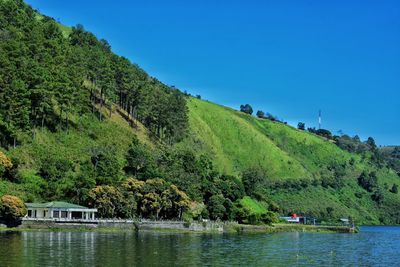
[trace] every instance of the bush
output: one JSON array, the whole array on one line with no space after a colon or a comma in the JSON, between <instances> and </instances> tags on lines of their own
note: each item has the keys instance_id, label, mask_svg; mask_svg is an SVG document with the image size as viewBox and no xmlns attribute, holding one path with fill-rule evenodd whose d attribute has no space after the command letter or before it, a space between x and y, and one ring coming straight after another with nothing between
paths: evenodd
<instances>
[{"instance_id":1,"label":"bush","mask_svg":"<svg viewBox=\"0 0 400 267\"><path fill-rule=\"evenodd\" d=\"M242 181L247 195L251 196L255 196L257 192L259 192L262 187L263 189L263 186L265 182L265 175L264 171L260 168L250 168L252 169L245 170L242 175Z\"/></svg>"},{"instance_id":2,"label":"bush","mask_svg":"<svg viewBox=\"0 0 400 267\"><path fill-rule=\"evenodd\" d=\"M239 204L238 207L237 215L237 219L239 223L250 224L258 224L260 223L261 215L253 212L247 207L243 206Z\"/></svg>"},{"instance_id":3,"label":"bush","mask_svg":"<svg viewBox=\"0 0 400 267\"><path fill-rule=\"evenodd\" d=\"M251 115L253 113L253 109L252 108L249 104L244 104L246 105L241 105L240 107L240 111L247 114Z\"/></svg>"},{"instance_id":4,"label":"bush","mask_svg":"<svg viewBox=\"0 0 400 267\"><path fill-rule=\"evenodd\" d=\"M216 179L214 183L217 189L219 189L221 193L222 193L224 197L230 199L231 201L235 201L244 197L245 193L245 190L243 185L241 181L237 178L233 176L227 175L223 175L218 179Z\"/></svg>"},{"instance_id":5,"label":"bush","mask_svg":"<svg viewBox=\"0 0 400 267\"><path fill-rule=\"evenodd\" d=\"M379 188L375 190L371 197L377 204L382 204L382 203L384 199L384 195L381 189Z\"/></svg>"},{"instance_id":6,"label":"bush","mask_svg":"<svg viewBox=\"0 0 400 267\"><path fill-rule=\"evenodd\" d=\"M253 211L249 208L240 204L238 205L237 214L237 219L239 223L250 224L255 225L263 223L266 224L270 224L274 223L279 222L279 217L277 213L271 211L267 211L262 213L258 213Z\"/></svg>"},{"instance_id":7,"label":"bush","mask_svg":"<svg viewBox=\"0 0 400 267\"><path fill-rule=\"evenodd\" d=\"M332 136L332 133L328 130L324 129L321 129L317 130L316 134L326 138L330 139L334 138Z\"/></svg>"},{"instance_id":8,"label":"bush","mask_svg":"<svg viewBox=\"0 0 400 267\"><path fill-rule=\"evenodd\" d=\"M208 205L208 209L210 218L214 220L221 219L223 218L226 212L226 209L224 205L225 201L225 198L221 195L213 195L209 200Z\"/></svg>"},{"instance_id":9,"label":"bush","mask_svg":"<svg viewBox=\"0 0 400 267\"><path fill-rule=\"evenodd\" d=\"M2 152L0 150L0 178L2 177L4 173L7 169L11 169L13 165L12 164L11 160Z\"/></svg>"},{"instance_id":10,"label":"bush","mask_svg":"<svg viewBox=\"0 0 400 267\"><path fill-rule=\"evenodd\" d=\"M89 201L90 206L96 207L98 210L98 215L102 218L113 218L121 216L121 209L123 201L123 196L119 189L113 186L109 186L105 185L106 186L98 186L89 191L88 195Z\"/></svg>"},{"instance_id":11,"label":"bush","mask_svg":"<svg viewBox=\"0 0 400 267\"><path fill-rule=\"evenodd\" d=\"M267 212L261 215L261 221L266 224L270 224L279 222L279 217L277 213L271 211L267 211Z\"/></svg>"},{"instance_id":12,"label":"bush","mask_svg":"<svg viewBox=\"0 0 400 267\"><path fill-rule=\"evenodd\" d=\"M264 118L265 117L265 113L263 111L259 110L258 110L256 114L257 117L260 118Z\"/></svg>"},{"instance_id":13,"label":"bush","mask_svg":"<svg viewBox=\"0 0 400 267\"><path fill-rule=\"evenodd\" d=\"M306 123L300 122L298 124L298 129L301 130L305 130L305 124Z\"/></svg>"},{"instance_id":14,"label":"bush","mask_svg":"<svg viewBox=\"0 0 400 267\"><path fill-rule=\"evenodd\" d=\"M20 218L26 215L27 211L26 207L23 201L19 198L15 196L9 195L5 195L0 198L0 217L4 219L7 225L11 226L15 226L18 222Z\"/></svg>"},{"instance_id":15,"label":"bush","mask_svg":"<svg viewBox=\"0 0 400 267\"><path fill-rule=\"evenodd\" d=\"M377 187L377 177L375 172L372 172L368 174L365 172L364 172L359 176L358 180L358 184L363 188L369 192L372 192L375 187Z\"/></svg>"}]
</instances>

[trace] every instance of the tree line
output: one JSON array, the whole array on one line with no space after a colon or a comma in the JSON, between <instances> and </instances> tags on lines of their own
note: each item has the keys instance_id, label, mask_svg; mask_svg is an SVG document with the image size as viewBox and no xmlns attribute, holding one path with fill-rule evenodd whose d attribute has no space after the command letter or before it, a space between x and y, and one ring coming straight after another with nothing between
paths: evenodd
<instances>
[{"instance_id":1,"label":"tree line","mask_svg":"<svg viewBox=\"0 0 400 267\"><path fill-rule=\"evenodd\" d=\"M318 129L311 127L306 128L306 124L304 122L300 122L296 125L298 130L305 131L322 137L333 142L335 144L340 148L349 152L362 155L366 160L380 168L384 167L388 167L396 171L400 177L400 147L393 147L393 149L379 149L373 137L369 137L363 142L358 135L352 137L339 131L339 135L334 135L330 130L322 128ZM265 113L264 111L258 110L255 115L261 119L266 119L287 124L287 123L280 120L275 116L269 113ZM253 113L253 107L249 104L240 105L240 111L251 116Z\"/></svg>"},{"instance_id":2,"label":"tree line","mask_svg":"<svg viewBox=\"0 0 400 267\"><path fill-rule=\"evenodd\" d=\"M151 149L134 137L126 152L124 161L120 161L115 155L115 148L109 146L105 148L100 147L93 147L89 152L90 158L86 161L74 163L60 155L43 156L39 163L38 172L29 176L21 175L18 161L7 157L4 153L0 152L0 176L4 180L19 184L29 180L31 197L30 201L35 200L38 196L46 200L64 200L79 204L99 208L99 216L106 218L141 218L164 219L183 219L188 220L197 219L234 220L244 223L269 223L277 221L277 204L271 205L262 188L261 180L266 180L265 176L256 175L250 171L243 173L242 177L221 174L214 167L211 159L203 155L196 155L191 149L173 148L165 146L155 149ZM269 210L262 214L256 213L247 206L242 205L241 201L246 195L258 199Z\"/></svg>"}]
</instances>

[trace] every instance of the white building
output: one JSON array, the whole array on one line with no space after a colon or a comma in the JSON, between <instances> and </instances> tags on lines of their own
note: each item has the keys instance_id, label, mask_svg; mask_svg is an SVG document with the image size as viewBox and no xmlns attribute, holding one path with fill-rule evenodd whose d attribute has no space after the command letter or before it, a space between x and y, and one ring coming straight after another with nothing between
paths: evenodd
<instances>
[{"instance_id":1,"label":"white building","mask_svg":"<svg viewBox=\"0 0 400 267\"><path fill-rule=\"evenodd\" d=\"M94 220L97 209L91 209L86 207L65 202L55 201L54 202L42 203L24 203L27 207L28 212L26 216L27 218L46 219L51 219L70 220L74 219L79 220Z\"/></svg>"},{"instance_id":2,"label":"white building","mask_svg":"<svg viewBox=\"0 0 400 267\"><path fill-rule=\"evenodd\" d=\"M291 217L282 217L280 218L286 221L292 223L300 223L300 217L295 217L289 216Z\"/></svg>"}]
</instances>

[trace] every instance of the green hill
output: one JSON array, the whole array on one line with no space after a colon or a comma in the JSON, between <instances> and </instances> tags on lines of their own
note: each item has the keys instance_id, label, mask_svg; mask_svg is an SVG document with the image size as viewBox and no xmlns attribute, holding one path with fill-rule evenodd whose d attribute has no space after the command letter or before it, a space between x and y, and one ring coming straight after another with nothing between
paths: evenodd
<instances>
[{"instance_id":1,"label":"green hill","mask_svg":"<svg viewBox=\"0 0 400 267\"><path fill-rule=\"evenodd\" d=\"M279 122L254 117L230 108L194 98L190 98L188 102L190 135L181 145L191 147L198 153L204 153L211 156L219 170L232 174L239 174L245 169L258 166L265 170L269 197L277 203L284 212L294 211L300 213L313 214L319 217L327 217L331 215L337 218L351 216L355 219L362 222L376 223L399 219L399 214L394 207L400 202L400 195L389 192L391 186L400 182L399 178L396 172L390 169L376 167L367 160L359 155L342 150L331 141L308 132L299 130ZM377 205L371 198L371 194L362 189L357 183L357 179L363 171L378 171L379 183L383 189L384 203ZM330 186L336 179L342 180L343 186ZM298 180L293 182L285 183L291 180Z\"/></svg>"},{"instance_id":2,"label":"green hill","mask_svg":"<svg viewBox=\"0 0 400 267\"><path fill-rule=\"evenodd\" d=\"M258 165L264 168L270 179L287 179L316 178L320 177L320 171L325 167L338 164L344 164L353 156L318 136L296 129L278 122L256 118L235 110L205 101L191 98L188 102L190 128L191 134L188 143L194 146L196 150L208 153L213 156L220 170L234 174L240 173L243 169Z\"/></svg>"}]
</instances>

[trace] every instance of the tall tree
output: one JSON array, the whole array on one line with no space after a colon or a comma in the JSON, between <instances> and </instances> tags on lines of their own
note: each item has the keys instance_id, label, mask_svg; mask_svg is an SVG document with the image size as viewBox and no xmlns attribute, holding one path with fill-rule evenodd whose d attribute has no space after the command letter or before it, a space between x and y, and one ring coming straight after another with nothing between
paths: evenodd
<instances>
[{"instance_id":1,"label":"tall tree","mask_svg":"<svg viewBox=\"0 0 400 267\"><path fill-rule=\"evenodd\" d=\"M258 110L256 114L257 117L260 118L264 118L265 117L265 113L263 111L259 110Z\"/></svg>"},{"instance_id":2,"label":"tall tree","mask_svg":"<svg viewBox=\"0 0 400 267\"><path fill-rule=\"evenodd\" d=\"M250 115L253 113L253 109L252 108L249 104L244 104L246 105L241 105L240 107L240 111Z\"/></svg>"}]
</instances>

